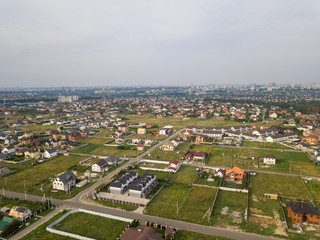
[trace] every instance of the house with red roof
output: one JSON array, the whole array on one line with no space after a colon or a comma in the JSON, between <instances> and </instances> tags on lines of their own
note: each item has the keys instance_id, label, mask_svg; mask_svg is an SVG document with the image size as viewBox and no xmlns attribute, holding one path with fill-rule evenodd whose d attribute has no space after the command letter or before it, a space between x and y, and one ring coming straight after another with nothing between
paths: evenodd
<instances>
[{"instance_id":1,"label":"house with red roof","mask_svg":"<svg viewBox=\"0 0 320 240\"><path fill-rule=\"evenodd\" d=\"M200 151L196 152L194 152L193 155L193 160L199 160L204 161L205 159L205 153Z\"/></svg>"},{"instance_id":2,"label":"house with red roof","mask_svg":"<svg viewBox=\"0 0 320 240\"><path fill-rule=\"evenodd\" d=\"M137 150L138 150L141 151L139 150L143 151L144 149L144 144L137 144Z\"/></svg>"},{"instance_id":3,"label":"house with red roof","mask_svg":"<svg viewBox=\"0 0 320 240\"><path fill-rule=\"evenodd\" d=\"M225 175L225 181L230 182L237 184L242 184L243 180L246 179L247 175L247 174L244 170L240 168L235 166L236 167L231 168L226 170Z\"/></svg>"}]
</instances>

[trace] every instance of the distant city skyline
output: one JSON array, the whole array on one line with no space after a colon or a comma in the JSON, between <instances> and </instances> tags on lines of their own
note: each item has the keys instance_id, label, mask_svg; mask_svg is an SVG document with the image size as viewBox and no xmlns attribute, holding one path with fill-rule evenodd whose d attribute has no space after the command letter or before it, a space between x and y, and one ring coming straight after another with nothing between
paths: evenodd
<instances>
[{"instance_id":1,"label":"distant city skyline","mask_svg":"<svg viewBox=\"0 0 320 240\"><path fill-rule=\"evenodd\" d=\"M144 0L130 1L118 1L112 0L104 2L95 0L89 1L80 0L60 1L26 0L0 1L0 88L27 87L35 87L142 86L182 86L215 84L219 85L230 84L289 84L320 83L320 2L316 0L265 0L261 1L247 0L240 1L232 0L201 0L197 1L185 0L170 1L166 0L157 2Z\"/></svg>"}]
</instances>

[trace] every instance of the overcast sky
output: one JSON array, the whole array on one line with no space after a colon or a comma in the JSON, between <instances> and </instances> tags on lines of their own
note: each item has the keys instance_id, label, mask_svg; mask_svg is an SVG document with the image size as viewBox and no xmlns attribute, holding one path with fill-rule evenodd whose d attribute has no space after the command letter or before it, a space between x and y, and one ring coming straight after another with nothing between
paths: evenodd
<instances>
[{"instance_id":1,"label":"overcast sky","mask_svg":"<svg viewBox=\"0 0 320 240\"><path fill-rule=\"evenodd\" d=\"M159 1L141 0L53 0L1 0L0 8L0 87L88 86L163 85L215 84L248 83L320 83L320 0L163 0Z\"/></svg>"}]
</instances>

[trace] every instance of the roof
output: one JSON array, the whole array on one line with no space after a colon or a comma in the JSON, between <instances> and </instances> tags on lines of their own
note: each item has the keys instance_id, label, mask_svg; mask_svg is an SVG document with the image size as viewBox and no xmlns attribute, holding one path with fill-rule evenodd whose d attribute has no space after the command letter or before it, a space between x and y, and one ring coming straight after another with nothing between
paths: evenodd
<instances>
[{"instance_id":1,"label":"roof","mask_svg":"<svg viewBox=\"0 0 320 240\"><path fill-rule=\"evenodd\" d=\"M58 151L54 148L51 149L47 149L46 152L48 152L50 154Z\"/></svg>"},{"instance_id":2,"label":"roof","mask_svg":"<svg viewBox=\"0 0 320 240\"><path fill-rule=\"evenodd\" d=\"M263 156L265 157L263 158L270 158L275 159L275 156L271 154L267 154Z\"/></svg>"},{"instance_id":3,"label":"roof","mask_svg":"<svg viewBox=\"0 0 320 240\"><path fill-rule=\"evenodd\" d=\"M2 220L0 222L0 228L2 231L5 227L13 222L14 218L6 216L4 216Z\"/></svg>"},{"instance_id":4,"label":"roof","mask_svg":"<svg viewBox=\"0 0 320 240\"><path fill-rule=\"evenodd\" d=\"M72 179L74 179L75 181L76 177L72 171L67 171L69 172L66 172L58 176L58 177L64 184L68 184L68 182Z\"/></svg>"},{"instance_id":5,"label":"roof","mask_svg":"<svg viewBox=\"0 0 320 240\"><path fill-rule=\"evenodd\" d=\"M178 165L180 162L176 160L172 161L169 163L172 164Z\"/></svg>"},{"instance_id":6,"label":"roof","mask_svg":"<svg viewBox=\"0 0 320 240\"><path fill-rule=\"evenodd\" d=\"M234 167L231 169L227 169L225 174L227 175L231 173L239 174L244 175L245 171L244 170L240 168L235 166L236 167Z\"/></svg>"},{"instance_id":7,"label":"roof","mask_svg":"<svg viewBox=\"0 0 320 240\"><path fill-rule=\"evenodd\" d=\"M119 158L118 157L110 156L111 157L107 157L105 160L108 162L115 162L119 161Z\"/></svg>"},{"instance_id":8,"label":"roof","mask_svg":"<svg viewBox=\"0 0 320 240\"><path fill-rule=\"evenodd\" d=\"M104 168L102 167L108 166L108 161L106 159L102 159L100 160L96 163L99 167Z\"/></svg>"},{"instance_id":9,"label":"roof","mask_svg":"<svg viewBox=\"0 0 320 240\"><path fill-rule=\"evenodd\" d=\"M313 206L313 205L305 203L299 202L290 202L286 205L289 207L291 207L292 211L296 213L303 214L310 214L320 216L320 211Z\"/></svg>"},{"instance_id":10,"label":"roof","mask_svg":"<svg viewBox=\"0 0 320 240\"><path fill-rule=\"evenodd\" d=\"M203 152L198 151L200 152L195 152L193 153L193 157L204 157L205 155L205 153Z\"/></svg>"}]
</instances>

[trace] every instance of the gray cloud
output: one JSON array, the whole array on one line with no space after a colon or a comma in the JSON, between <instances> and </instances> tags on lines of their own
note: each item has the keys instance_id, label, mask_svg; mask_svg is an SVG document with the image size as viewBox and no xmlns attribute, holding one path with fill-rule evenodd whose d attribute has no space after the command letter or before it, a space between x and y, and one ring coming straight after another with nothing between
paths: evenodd
<instances>
[{"instance_id":1,"label":"gray cloud","mask_svg":"<svg viewBox=\"0 0 320 240\"><path fill-rule=\"evenodd\" d=\"M81 86L104 85L132 85L136 84L151 85L178 85L218 83L258 83L277 82L284 83L319 82L320 72L320 4L319 0L266 0L262 1L248 0L237 1L233 0L203 0L149 1L145 0L131 1L72 0L66 1L20 0L0 1L0 74L3 87L22 86Z\"/></svg>"}]
</instances>

